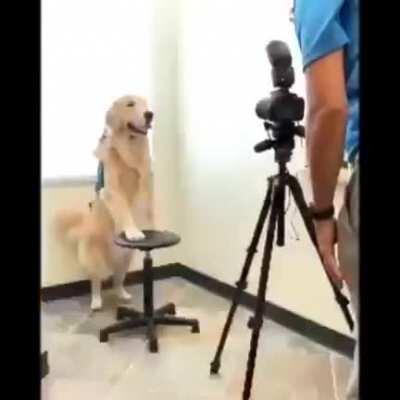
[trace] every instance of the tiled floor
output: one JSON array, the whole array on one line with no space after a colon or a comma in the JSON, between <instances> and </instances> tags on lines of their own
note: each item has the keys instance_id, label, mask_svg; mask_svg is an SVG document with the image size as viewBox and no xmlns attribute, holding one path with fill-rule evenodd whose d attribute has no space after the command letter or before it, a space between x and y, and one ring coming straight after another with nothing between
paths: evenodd
<instances>
[{"instance_id":1,"label":"tiled floor","mask_svg":"<svg viewBox=\"0 0 400 400\"><path fill-rule=\"evenodd\" d=\"M171 279L155 283L155 295L158 305L171 301L176 302L178 315L199 318L201 326L201 334L193 334L185 327L159 327L159 354L149 354L143 336L138 332L112 335L108 344L98 343L98 329L114 322L115 301L111 292L105 293L106 300L104 311L90 315L88 297L56 301L42 305L42 348L49 351L50 374L42 382L42 400L49 400L203 400L240 400L241 396L249 346L250 332L246 325L251 312L239 307L223 356L220 377L210 377L209 368L230 303L181 279ZM268 320L263 325L258 351L257 363L253 386L252 399L291 400L342 400L345 386L351 363L348 359L333 353ZM132 286L128 289L134 296L133 305L141 309L141 286Z\"/></svg>"}]
</instances>

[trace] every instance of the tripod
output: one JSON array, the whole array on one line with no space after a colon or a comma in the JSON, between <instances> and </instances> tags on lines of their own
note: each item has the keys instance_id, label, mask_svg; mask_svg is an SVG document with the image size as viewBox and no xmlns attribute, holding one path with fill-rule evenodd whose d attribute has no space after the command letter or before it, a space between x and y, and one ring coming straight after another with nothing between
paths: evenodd
<instances>
[{"instance_id":1,"label":"tripod","mask_svg":"<svg viewBox=\"0 0 400 400\"><path fill-rule=\"evenodd\" d=\"M222 352L242 293L247 288L247 278L268 214L269 218L258 289L255 313L248 323L252 331L243 395L242 399L246 400L250 398L251 389L255 366L258 343L260 332L263 322L263 313L264 307L275 233L277 230L277 246L284 246L285 222L285 200L286 188L293 197L312 242L318 252L314 225L300 185L297 179L288 172L286 162L290 161L292 150L294 146L294 138L281 142L274 140L267 140L257 145L255 149L258 152L273 148L275 152L275 159L280 167L277 175L268 178L268 184L267 193L260 213L239 280L236 284L236 288L228 315L215 356L211 364L211 374L217 374L220 368ZM332 288L337 302L351 330L353 329L353 321L347 306L349 301L335 285L324 269Z\"/></svg>"}]
</instances>

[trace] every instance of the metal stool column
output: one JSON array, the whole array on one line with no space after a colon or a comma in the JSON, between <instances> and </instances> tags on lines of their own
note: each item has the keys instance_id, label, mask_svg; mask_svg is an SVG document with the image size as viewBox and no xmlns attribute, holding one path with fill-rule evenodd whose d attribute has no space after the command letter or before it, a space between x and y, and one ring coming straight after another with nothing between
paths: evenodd
<instances>
[{"instance_id":1,"label":"metal stool column","mask_svg":"<svg viewBox=\"0 0 400 400\"><path fill-rule=\"evenodd\" d=\"M143 264L143 289L144 291L143 304L145 318L146 317L152 318L154 309L153 292L153 262L150 251L146 251Z\"/></svg>"},{"instance_id":2,"label":"metal stool column","mask_svg":"<svg viewBox=\"0 0 400 400\"><path fill-rule=\"evenodd\" d=\"M147 335L149 343L149 348L151 352L158 352L158 342L155 330L156 328L154 322L154 309L153 286L153 262L150 251L146 251L145 256L143 262L143 303L144 317L147 322Z\"/></svg>"}]
</instances>

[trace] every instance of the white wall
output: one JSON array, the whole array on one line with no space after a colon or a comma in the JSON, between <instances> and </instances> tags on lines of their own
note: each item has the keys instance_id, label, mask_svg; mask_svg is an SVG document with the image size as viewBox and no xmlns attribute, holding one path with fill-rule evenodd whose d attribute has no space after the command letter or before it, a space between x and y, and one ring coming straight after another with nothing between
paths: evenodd
<instances>
[{"instance_id":1,"label":"white wall","mask_svg":"<svg viewBox=\"0 0 400 400\"><path fill-rule=\"evenodd\" d=\"M252 149L254 144L265 138L262 122L254 114L255 102L269 94L272 87L269 65L264 46L273 39L285 40L291 48L296 72L296 83L292 90L304 97L304 81L301 68L301 60L292 24L288 21L291 1L275 0L251 0L246 2L231 0L183 0L181 11L180 60L181 96L180 108L181 126L181 175L184 204L184 263L226 282L233 283L237 280L266 190L266 177L277 172L272 153L255 154ZM337 307L316 255L297 214L291 209L288 214L287 245L274 251L267 299L277 304L329 327L348 333L347 327ZM256 294L263 246L260 245L249 280L249 291ZM304 176L304 149L299 144L290 167L292 172ZM290 225L291 220L295 225L301 240L296 241Z\"/></svg>"},{"instance_id":2,"label":"white wall","mask_svg":"<svg viewBox=\"0 0 400 400\"><path fill-rule=\"evenodd\" d=\"M42 79L42 133L42 178L55 178L88 175L96 171L96 161L92 153L97 141L104 131L104 112L116 98L129 93L139 93L148 97L150 92L151 26L151 1L135 0L43 0L41 9L42 15L42 46L41 57Z\"/></svg>"},{"instance_id":3,"label":"white wall","mask_svg":"<svg viewBox=\"0 0 400 400\"><path fill-rule=\"evenodd\" d=\"M156 222L158 227L181 232L179 213L182 198L178 195L179 176L176 105L177 99L177 46L176 35L178 13L176 0L133 1L128 7L146 4L150 24L141 34L130 37L124 28L118 32L119 24L125 22L128 27L141 22L135 20L135 13L121 14L123 5L127 1L101 1L93 8L80 6L84 4L93 6L94 2L85 0L74 4L76 14L83 13L79 18L86 16L88 21L92 10L102 11L107 3L111 15L122 22L105 24L104 29L113 28L114 32L111 36L115 39L125 32L127 36L125 39L132 43L132 54L126 60L139 59L143 56L148 58L147 76L144 75L144 82L134 81L135 74L140 72L127 62L131 72L127 71L125 66L121 66L121 78L115 72L115 68L110 68L109 73L102 66L97 73L104 75L104 82L98 82L99 88L111 90L93 93L86 85L77 89L77 104L83 111L92 98L104 105L91 112L92 119L85 116L87 124L99 124L99 132L82 144L75 138L73 150L67 144L62 152L51 138L50 131L58 132L59 126L52 125L47 127L48 134L42 135L43 146L48 148L48 156L53 152L56 157L67 155L71 166L64 164L59 169L51 167L57 164L47 157L48 165L46 178L55 176L48 185L49 178L42 187L42 263L41 268L42 286L55 285L85 279L85 274L77 265L73 250L64 247L54 239L52 228L53 216L56 210L67 207L86 207L94 195L94 180L81 179L81 175L94 174L97 167L96 161L92 154L103 127L104 115L110 101L124 93L130 92L148 95L156 116L153 130ZM165 264L178 261L181 245L176 247L159 251L154 256L156 264ZM47 107L43 108L43 120L54 121L53 116L49 114L60 96L56 92L45 89ZM74 51L81 54L98 50L99 46L83 39L82 43ZM100 50L105 58L107 53L120 65L112 47L115 43L107 41ZM135 43L143 41L147 51L142 55L135 53ZM80 114L69 114L63 109L72 124L82 120ZM131 270L141 268L141 260L139 256L131 265ZM54 60L59 54L53 46L47 57ZM77 176L79 177L68 181L64 176ZM88 72L84 65L81 70L77 67L81 73ZM82 104L80 97L88 100L87 104ZM60 43L59 51L68 46ZM132 83L125 79L132 74ZM60 2L49 2L52 7ZM123 51L130 51L125 47Z\"/></svg>"},{"instance_id":4,"label":"white wall","mask_svg":"<svg viewBox=\"0 0 400 400\"><path fill-rule=\"evenodd\" d=\"M177 94L178 88L178 66L177 59L178 55L177 40L179 21L179 0L152 0L151 17L152 24L151 33L151 83L152 87L151 98L155 114L154 125L154 146L155 192L161 200L156 208L156 212L160 218L167 218L169 223L163 224L162 228L180 231L181 221L180 209L184 201L179 192L179 138L178 134L179 130L177 111L178 98ZM171 254L176 254L181 250L177 247L170 249Z\"/></svg>"}]
</instances>

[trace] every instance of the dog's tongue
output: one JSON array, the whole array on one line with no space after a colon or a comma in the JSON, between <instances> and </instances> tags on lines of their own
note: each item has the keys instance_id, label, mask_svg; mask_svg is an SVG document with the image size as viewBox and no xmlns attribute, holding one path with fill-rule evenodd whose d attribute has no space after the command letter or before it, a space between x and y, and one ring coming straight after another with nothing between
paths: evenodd
<instances>
[{"instance_id":1,"label":"dog's tongue","mask_svg":"<svg viewBox=\"0 0 400 400\"><path fill-rule=\"evenodd\" d=\"M146 130L142 130L136 127L134 124L128 123L129 128L134 132L137 133L144 135L148 134L147 133L147 127L145 128Z\"/></svg>"}]
</instances>

